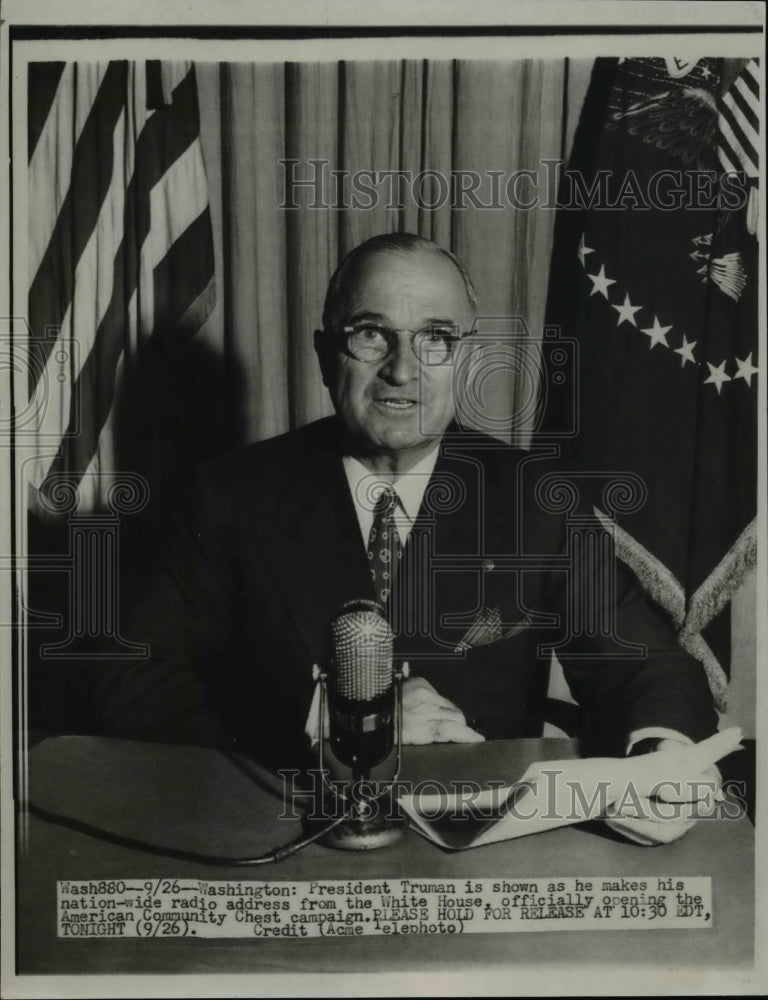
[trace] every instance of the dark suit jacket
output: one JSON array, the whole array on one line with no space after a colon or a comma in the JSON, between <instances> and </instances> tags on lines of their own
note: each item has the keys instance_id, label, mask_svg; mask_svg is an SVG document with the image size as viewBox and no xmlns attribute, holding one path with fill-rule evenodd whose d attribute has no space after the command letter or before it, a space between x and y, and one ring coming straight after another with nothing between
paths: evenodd
<instances>
[{"instance_id":1,"label":"dark suit jacket","mask_svg":"<svg viewBox=\"0 0 768 1000\"><path fill-rule=\"evenodd\" d=\"M466 713L489 739L535 734L539 730L550 648L555 646L582 712L589 749L621 754L627 733L646 725L670 727L699 740L716 729L716 718L704 674L647 605L636 582L610 558L596 568L583 558L587 536L598 537L588 519L574 527L576 511L565 514L541 489L542 478L553 471L550 455L511 449L486 436L452 427L447 433L416 522L406 544L391 599L396 654ZM160 558L157 576L141 597L126 635L152 645L149 660L100 666L94 690L104 732L119 736L206 744L233 743L283 767L296 760L306 740L302 732L313 692L312 663L327 663L331 652L329 623L347 600L374 596L364 546L340 458L335 417L241 450L204 468L184 514L177 518ZM462 654L454 651L481 607L499 607L509 637ZM578 599L589 591L594 621L577 613Z\"/></svg>"}]
</instances>

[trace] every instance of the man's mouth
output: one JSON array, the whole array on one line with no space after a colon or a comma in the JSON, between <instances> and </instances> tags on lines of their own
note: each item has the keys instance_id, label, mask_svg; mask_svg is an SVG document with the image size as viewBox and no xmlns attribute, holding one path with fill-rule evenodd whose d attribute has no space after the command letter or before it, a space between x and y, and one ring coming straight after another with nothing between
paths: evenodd
<instances>
[{"instance_id":1,"label":"man's mouth","mask_svg":"<svg viewBox=\"0 0 768 1000\"><path fill-rule=\"evenodd\" d=\"M398 411L405 411L413 408L418 405L415 400L399 397L379 397L375 400L378 404L390 409Z\"/></svg>"}]
</instances>

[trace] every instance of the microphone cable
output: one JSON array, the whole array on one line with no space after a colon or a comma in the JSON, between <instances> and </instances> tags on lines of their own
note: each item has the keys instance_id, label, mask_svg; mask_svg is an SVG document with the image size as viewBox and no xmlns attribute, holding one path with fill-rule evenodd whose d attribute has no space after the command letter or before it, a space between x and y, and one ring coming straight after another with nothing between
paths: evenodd
<instances>
[{"instance_id":1,"label":"microphone cable","mask_svg":"<svg viewBox=\"0 0 768 1000\"><path fill-rule=\"evenodd\" d=\"M37 818L116 845L168 858L212 866L229 867L251 867L279 862L284 860L313 843L344 822L350 819L353 809L349 810L319 830L305 837L258 856L241 858L212 855L177 848L161 846L112 832L88 823L48 811L28 801L26 810Z\"/></svg>"}]
</instances>

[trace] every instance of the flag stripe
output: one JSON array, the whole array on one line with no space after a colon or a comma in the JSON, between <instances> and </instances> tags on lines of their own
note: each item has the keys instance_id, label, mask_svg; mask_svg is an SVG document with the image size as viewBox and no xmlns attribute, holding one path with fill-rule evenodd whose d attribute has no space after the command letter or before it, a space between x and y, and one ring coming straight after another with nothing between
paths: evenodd
<instances>
[{"instance_id":1,"label":"flag stripe","mask_svg":"<svg viewBox=\"0 0 768 1000\"><path fill-rule=\"evenodd\" d=\"M174 161L158 183L151 189L150 198L151 227L145 246L150 267L154 268L161 260L170 245L180 236L208 205L204 166L199 141L196 140Z\"/></svg>"},{"instance_id":2,"label":"flag stripe","mask_svg":"<svg viewBox=\"0 0 768 1000\"><path fill-rule=\"evenodd\" d=\"M41 263L69 187L72 157L74 146L73 137L77 135L77 126L73 118L74 108L69 96L74 84L75 68L68 63L61 79L53 108L45 123L31 159L29 170L28 203L30 210L28 265L28 279L30 284ZM51 164L56 164L56 168L52 171ZM34 215L30 207L34 205Z\"/></svg>"},{"instance_id":3,"label":"flag stripe","mask_svg":"<svg viewBox=\"0 0 768 1000\"><path fill-rule=\"evenodd\" d=\"M93 456L83 476L79 486L82 507L92 510L97 508L100 501L118 473L116 466L115 441L116 422L120 416L118 412L121 387L124 378L123 367L125 352L120 355L116 368L115 398L98 440Z\"/></svg>"},{"instance_id":4,"label":"flag stripe","mask_svg":"<svg viewBox=\"0 0 768 1000\"><path fill-rule=\"evenodd\" d=\"M725 148L721 136L718 152L719 158L724 171L732 173L740 173L741 169L738 165L734 154L730 147Z\"/></svg>"},{"instance_id":5,"label":"flag stripe","mask_svg":"<svg viewBox=\"0 0 768 1000\"><path fill-rule=\"evenodd\" d=\"M47 119L54 101L59 83L65 68L65 62L32 63L28 67L28 157L30 161Z\"/></svg>"},{"instance_id":6,"label":"flag stripe","mask_svg":"<svg viewBox=\"0 0 768 1000\"><path fill-rule=\"evenodd\" d=\"M163 94L162 72L161 64L159 60L149 60L146 64L146 81L147 95L146 100L148 109L155 110L161 109L167 103Z\"/></svg>"},{"instance_id":7,"label":"flag stripe","mask_svg":"<svg viewBox=\"0 0 768 1000\"><path fill-rule=\"evenodd\" d=\"M758 172L756 152L752 151L751 157L749 151L739 139L727 120L722 115L719 122L720 136L719 141L728 147L736 157L741 169L745 171L749 176L756 177Z\"/></svg>"},{"instance_id":8,"label":"flag stripe","mask_svg":"<svg viewBox=\"0 0 768 1000\"><path fill-rule=\"evenodd\" d=\"M131 177L122 178L120 164L133 159L124 155L132 150L125 140L125 127L121 118L115 130L113 159L116 175L101 210L98 224L77 266L74 283L73 300L62 321L60 338L66 341L70 338L72 315L77 316L77 354L67 367L67 378L62 382L57 379L61 367L55 351L48 357L44 379L40 379L35 390L37 399L47 396L47 404L39 410L42 416L39 431L49 437L61 428L59 409L51 404L53 395L61 395L76 378L95 341L98 329L112 298L112 255L124 238L125 188ZM151 226L141 256L147 256L149 273L176 236L208 205L205 174L199 142L195 140L180 157L175 160L151 193ZM153 308L151 295L141 304L148 312L147 329L151 328Z\"/></svg>"},{"instance_id":9,"label":"flag stripe","mask_svg":"<svg viewBox=\"0 0 768 1000\"><path fill-rule=\"evenodd\" d=\"M50 326L59 327L72 295L75 268L97 222L100 209L113 179L112 139L115 126L124 109L127 62L110 63L75 149L72 164L70 186L41 264L31 284L29 296L29 320L31 328L31 348L44 360L52 349L54 340L45 333Z\"/></svg>"},{"instance_id":10,"label":"flag stripe","mask_svg":"<svg viewBox=\"0 0 768 1000\"><path fill-rule=\"evenodd\" d=\"M28 275L31 283L42 261L70 186L72 165L75 146L81 135L109 64L87 64L83 66L68 63L62 75L53 105L31 160L29 170L28 204L34 207L29 234Z\"/></svg>"},{"instance_id":11,"label":"flag stripe","mask_svg":"<svg viewBox=\"0 0 768 1000\"><path fill-rule=\"evenodd\" d=\"M743 70L739 77L747 88L752 92L759 105L759 83L757 75L757 64L753 59Z\"/></svg>"},{"instance_id":12,"label":"flag stripe","mask_svg":"<svg viewBox=\"0 0 768 1000\"><path fill-rule=\"evenodd\" d=\"M199 132L194 69L190 69L174 92L172 105L152 114L137 141L135 169L126 194L124 216L125 233L114 257L112 299L98 329L94 343L74 388L68 434L62 441L50 471L52 477L63 471L81 476L88 467L96 448L101 430L111 408L115 384L115 369L125 343L127 301L138 287L141 292L140 268L148 252L139 253L149 234L153 220L150 211L152 189L160 182L170 167L197 139Z\"/></svg>"},{"instance_id":13,"label":"flag stripe","mask_svg":"<svg viewBox=\"0 0 768 1000\"><path fill-rule=\"evenodd\" d=\"M97 347L91 353L77 381L72 398L72 414L67 437L63 439L40 488L46 490L53 479L65 472L77 478L82 476L91 463L113 404L117 367L123 352L122 338L114 335L126 308L122 293L117 293L111 301L109 311L100 326ZM185 277L183 290L166 286L166 293L160 296L160 321L154 333L163 336L162 323L170 323L171 307L181 312L204 292L212 279L212 245L200 241L212 239L210 214L207 208L181 238L178 253L175 244L167 256L174 256L168 263L165 258L155 271L154 282L156 297L162 290L161 282L173 274L172 281ZM201 266L191 267L192 262Z\"/></svg>"},{"instance_id":14,"label":"flag stripe","mask_svg":"<svg viewBox=\"0 0 768 1000\"><path fill-rule=\"evenodd\" d=\"M71 407L66 435L61 442L55 458L40 488L44 491L48 488L48 479L65 472L79 478L86 470L95 451L102 426L109 412L114 394L116 366L124 348L124 318L127 306L125 298L126 286L120 279L123 268L131 274L130 257L126 258L123 242L115 258L115 283L108 309L99 326L95 343L82 368L73 388ZM136 286L134 273L131 289Z\"/></svg>"},{"instance_id":15,"label":"flag stripe","mask_svg":"<svg viewBox=\"0 0 768 1000\"><path fill-rule=\"evenodd\" d=\"M725 170L736 173L738 173L744 170L740 163L739 156L732 148L721 130L718 140L718 153Z\"/></svg>"},{"instance_id":16,"label":"flag stripe","mask_svg":"<svg viewBox=\"0 0 768 1000\"><path fill-rule=\"evenodd\" d=\"M162 336L164 325L184 317L187 308L198 299L210 283L213 272L212 234L210 213L207 207L174 243L154 270L155 333Z\"/></svg>"},{"instance_id":17,"label":"flag stripe","mask_svg":"<svg viewBox=\"0 0 768 1000\"><path fill-rule=\"evenodd\" d=\"M97 226L76 267L73 297L65 312L55 350L49 355L43 375L37 383L33 399L41 441L58 443L65 428L68 433L76 433L79 427L70 424L72 387L94 342L97 330L112 297L112 273L115 248L123 237L125 192L134 171L135 135L141 131L147 116L144 94L144 74L139 66L130 64L127 82L133 98L131 106L117 124L113 136L113 161L115 168L109 193L100 211ZM69 79L69 91L61 90L57 118L61 118L75 97L76 115L81 124L87 119L87 97L92 99L109 65L77 66L77 88L73 74ZM48 450L38 457L31 482L39 486L56 456ZM51 162L71 162L71 146L64 145L53 151L70 155L54 156ZM76 321L76 336L72 336L73 316Z\"/></svg>"},{"instance_id":18,"label":"flag stripe","mask_svg":"<svg viewBox=\"0 0 768 1000\"><path fill-rule=\"evenodd\" d=\"M736 164L738 170L743 170L753 182L757 180L759 169L759 152L762 147L759 132L759 85L756 74L757 64L753 61L746 65L720 102L718 152L721 164L728 170Z\"/></svg>"},{"instance_id":19,"label":"flag stripe","mask_svg":"<svg viewBox=\"0 0 768 1000\"><path fill-rule=\"evenodd\" d=\"M728 133L732 145L738 145L744 152L747 157L756 165L757 161L756 146L751 140L744 127L744 123L735 116L726 112L720 116L719 126L721 131Z\"/></svg>"},{"instance_id":20,"label":"flag stripe","mask_svg":"<svg viewBox=\"0 0 768 1000\"><path fill-rule=\"evenodd\" d=\"M756 138L759 131L759 120L758 115L748 103L738 85L739 81L738 79L728 92L725 99L727 107L730 101L734 104L733 115L743 115L751 129L753 134Z\"/></svg>"},{"instance_id":21,"label":"flag stripe","mask_svg":"<svg viewBox=\"0 0 768 1000\"><path fill-rule=\"evenodd\" d=\"M61 322L61 334L55 343L64 350L53 350L47 360L44 375L35 386L34 394L36 402L45 399L45 405L41 408L38 432L50 438L61 432L68 422L68 417L62 424L58 407L53 405L55 398L66 393L68 399L70 387L77 379L95 340L98 328L109 306L113 291L114 248L122 241L124 234L125 200L125 179L117 166L125 161L125 129L121 119L116 128L114 138L114 159L117 174L102 206L97 224L75 270L73 296ZM66 379L57 378L62 369L60 357L64 357ZM72 320L76 319L76 337L73 337Z\"/></svg>"},{"instance_id":22,"label":"flag stripe","mask_svg":"<svg viewBox=\"0 0 768 1000\"><path fill-rule=\"evenodd\" d=\"M734 83L731 90L737 90L742 101L746 103L756 117L759 124L760 108L759 99L755 93L747 86L743 73Z\"/></svg>"},{"instance_id":23,"label":"flag stripe","mask_svg":"<svg viewBox=\"0 0 768 1000\"><path fill-rule=\"evenodd\" d=\"M118 244L113 270L112 289L127 280L130 291L136 286L136 260L131 256L124 261L124 234L129 235L134 249L140 248L149 233L150 221L148 192L164 174L168 166L194 141L198 134L197 116L190 113L190 101L195 108L194 74L190 73L177 89L174 98L174 117L170 120L169 109L157 112L149 118L137 141L135 159L136 167L130 179L125 196L123 215L124 230L112 245ZM46 359L55 343L50 339L45 341ZM71 289L76 271L69 269L71 302ZM73 416L68 430L78 426L77 418ZM141 184L143 195L137 197L136 184ZM114 165L114 158L110 147L109 161ZM86 351L92 346L86 341L84 345ZM123 274L126 266L130 269L128 275ZM61 326L63 316L56 325ZM191 93L188 82L191 77ZM88 239L94 234L92 229Z\"/></svg>"}]
</instances>

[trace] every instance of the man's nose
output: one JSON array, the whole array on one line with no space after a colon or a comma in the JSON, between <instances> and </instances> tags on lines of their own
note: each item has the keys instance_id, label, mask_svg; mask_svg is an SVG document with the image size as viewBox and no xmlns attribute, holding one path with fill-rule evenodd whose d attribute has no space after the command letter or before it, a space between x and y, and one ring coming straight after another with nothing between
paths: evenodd
<instances>
[{"instance_id":1,"label":"man's nose","mask_svg":"<svg viewBox=\"0 0 768 1000\"><path fill-rule=\"evenodd\" d=\"M385 360L379 371L379 376L392 385L403 385L419 377L420 363L411 346L411 334L405 332L398 335L390 353Z\"/></svg>"}]
</instances>

